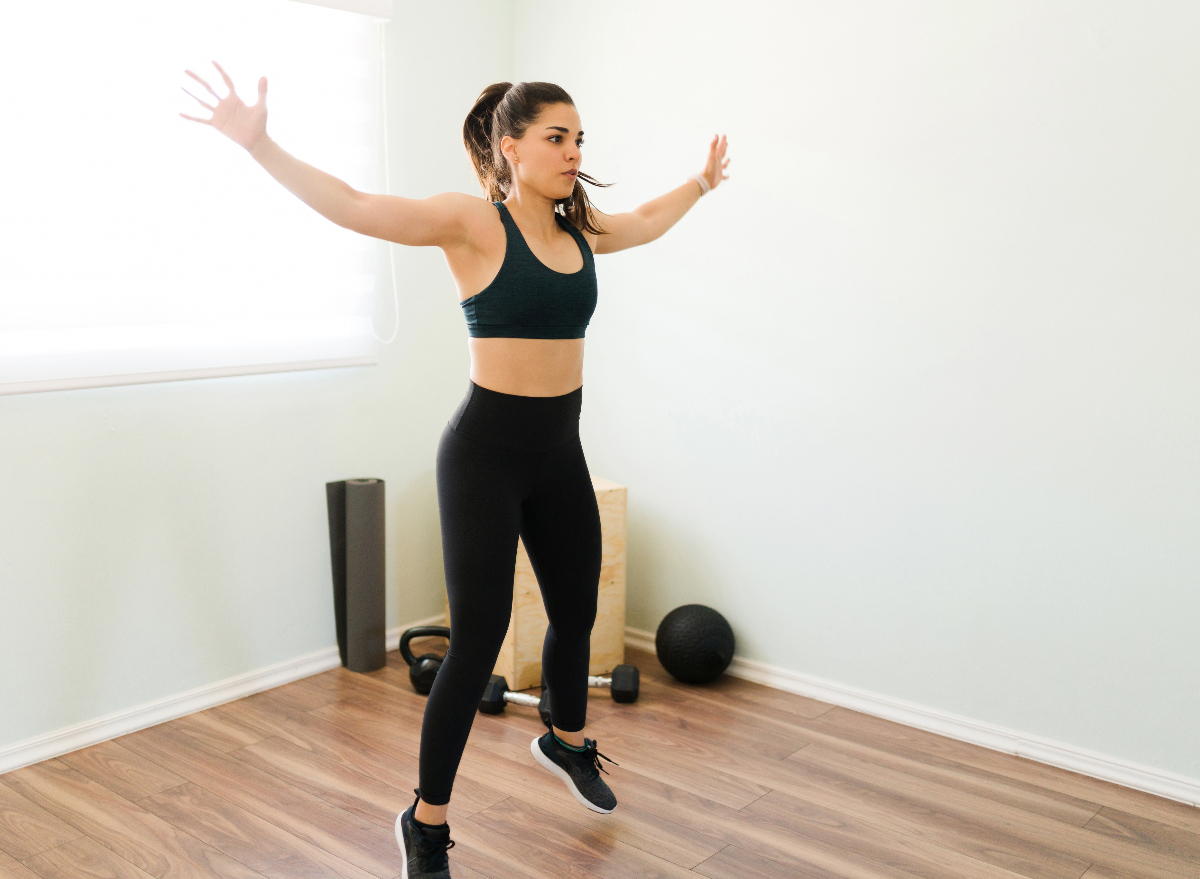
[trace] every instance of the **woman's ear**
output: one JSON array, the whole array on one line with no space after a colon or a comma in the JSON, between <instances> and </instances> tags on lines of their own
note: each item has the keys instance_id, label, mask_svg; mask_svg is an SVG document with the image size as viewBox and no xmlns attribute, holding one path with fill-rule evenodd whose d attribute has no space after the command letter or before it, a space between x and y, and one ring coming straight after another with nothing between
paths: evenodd
<instances>
[{"instance_id":1,"label":"woman's ear","mask_svg":"<svg viewBox=\"0 0 1200 879\"><path fill-rule=\"evenodd\" d=\"M519 163L519 159L516 154L514 139L509 135L505 135L500 144L501 153L512 162Z\"/></svg>"}]
</instances>

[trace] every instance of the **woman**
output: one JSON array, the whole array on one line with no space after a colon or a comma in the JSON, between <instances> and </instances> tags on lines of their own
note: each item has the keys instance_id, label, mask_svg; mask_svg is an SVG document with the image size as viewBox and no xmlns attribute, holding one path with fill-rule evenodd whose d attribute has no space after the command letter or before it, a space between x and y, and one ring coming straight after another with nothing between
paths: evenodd
<instances>
[{"instance_id":1,"label":"woman","mask_svg":"<svg viewBox=\"0 0 1200 879\"><path fill-rule=\"evenodd\" d=\"M584 737L590 650L601 561L600 518L578 433L585 331L597 301L593 254L620 251L659 238L724 176L726 139L713 137L704 172L630 213L607 215L591 207L580 181L597 182L580 173L583 130L573 101L563 89L545 82L491 84L479 97L464 124L464 142L489 201L452 191L422 199L363 193L286 153L266 135L266 77L259 79L257 104L248 107L236 96L232 81L214 61L230 93L222 99L202 78L187 70L216 99L210 118L182 117L211 125L246 149L272 176L312 208L342 227L395 243L441 247L457 286L468 326L471 363L469 389L441 435L437 453L437 489L452 632L448 650L429 695L422 726L417 799L396 819L396 837L406 860L404 878L448 877L449 828L446 817L453 781L479 704L509 624L517 540L521 536L538 580L549 620L542 659L553 722L546 734L530 742L534 760L562 779L576 800L594 811L609 813L617 801L603 779L595 740Z\"/></svg>"}]
</instances>

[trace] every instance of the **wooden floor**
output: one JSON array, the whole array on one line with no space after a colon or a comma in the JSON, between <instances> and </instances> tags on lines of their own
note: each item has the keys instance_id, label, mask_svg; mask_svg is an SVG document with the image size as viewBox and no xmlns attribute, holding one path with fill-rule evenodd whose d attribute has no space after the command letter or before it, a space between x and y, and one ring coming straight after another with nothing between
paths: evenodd
<instances>
[{"instance_id":1,"label":"wooden floor","mask_svg":"<svg viewBox=\"0 0 1200 879\"><path fill-rule=\"evenodd\" d=\"M544 730L533 708L510 705L502 716L476 715L450 806L452 875L459 877L582 879L589 877L713 877L717 879L782 879L786 877L953 877L957 879L1174 879L1200 876L1200 809L726 676L707 686L679 685L664 672L653 654L630 648L626 659L641 669L641 697L635 704L616 705L605 690L590 690L588 734L618 766L602 761L620 805L610 816L587 811L530 756L529 743ZM384 669L364 676L340 668L0 776L0 877L60 879L91 877L277 877L281 879L399 877L402 867L393 834L394 817L414 801L424 697L414 693L397 652Z\"/></svg>"}]
</instances>

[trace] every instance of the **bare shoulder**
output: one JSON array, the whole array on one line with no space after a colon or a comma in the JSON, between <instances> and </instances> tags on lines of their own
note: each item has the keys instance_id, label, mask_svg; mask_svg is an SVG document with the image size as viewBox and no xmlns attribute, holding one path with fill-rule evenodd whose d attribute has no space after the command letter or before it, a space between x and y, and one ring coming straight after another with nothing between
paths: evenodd
<instances>
[{"instance_id":1,"label":"bare shoulder","mask_svg":"<svg viewBox=\"0 0 1200 879\"><path fill-rule=\"evenodd\" d=\"M594 254L612 253L642 244L649 240L644 219L635 212L607 214L592 205L589 208L593 225L601 229L602 233L594 233L586 230L580 230Z\"/></svg>"},{"instance_id":2,"label":"bare shoulder","mask_svg":"<svg viewBox=\"0 0 1200 879\"><path fill-rule=\"evenodd\" d=\"M419 199L380 194L356 193L351 210L342 225L362 234L411 246L461 247L465 245L477 245L479 232L486 227L488 210L495 214L495 208L484 199L454 190Z\"/></svg>"},{"instance_id":3,"label":"bare shoulder","mask_svg":"<svg viewBox=\"0 0 1200 879\"><path fill-rule=\"evenodd\" d=\"M456 207L460 211L464 230L464 239L456 243L460 246L465 246L477 251L485 251L493 248L499 238L503 238L503 226L498 209L492 202L484 198L456 192L452 194L460 197Z\"/></svg>"}]
</instances>

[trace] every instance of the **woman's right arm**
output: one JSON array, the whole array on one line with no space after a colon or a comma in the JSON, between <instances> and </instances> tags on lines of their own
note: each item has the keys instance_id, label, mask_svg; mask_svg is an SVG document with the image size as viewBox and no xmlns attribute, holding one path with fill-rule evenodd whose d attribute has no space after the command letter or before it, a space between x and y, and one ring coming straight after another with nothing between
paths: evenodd
<instances>
[{"instance_id":1,"label":"woman's right arm","mask_svg":"<svg viewBox=\"0 0 1200 879\"><path fill-rule=\"evenodd\" d=\"M288 153L264 132L249 152L282 185L323 216L340 226L365 235L411 246L454 246L467 240L467 214L479 199L460 192L445 192L423 199L417 199L360 192L338 178L304 162Z\"/></svg>"},{"instance_id":2,"label":"woman's right arm","mask_svg":"<svg viewBox=\"0 0 1200 879\"><path fill-rule=\"evenodd\" d=\"M467 241L468 219L480 200L459 192L442 193L425 199L415 199L359 192L343 181L292 156L266 134L266 76L259 79L257 103L249 107L237 96L232 80L214 60L215 65L230 92L222 99L207 82L189 70L184 72L203 85L218 103L214 106L183 90L214 114L209 120L179 113L186 119L212 126L247 150L277 181L320 214L340 226L365 235L412 246L454 247Z\"/></svg>"}]
</instances>

